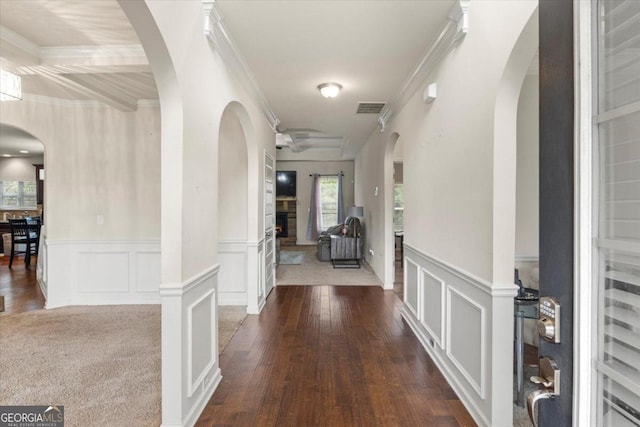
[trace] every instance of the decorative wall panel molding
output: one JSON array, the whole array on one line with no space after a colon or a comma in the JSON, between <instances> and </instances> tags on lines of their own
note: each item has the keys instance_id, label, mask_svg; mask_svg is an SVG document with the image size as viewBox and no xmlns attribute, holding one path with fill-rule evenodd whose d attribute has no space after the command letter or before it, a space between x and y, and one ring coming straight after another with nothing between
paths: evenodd
<instances>
[{"instance_id":1,"label":"decorative wall panel molding","mask_svg":"<svg viewBox=\"0 0 640 427\"><path fill-rule=\"evenodd\" d=\"M405 256L404 267L404 303L414 316L418 317L419 297L419 265L415 262L409 256Z\"/></svg>"},{"instance_id":2,"label":"decorative wall panel molding","mask_svg":"<svg viewBox=\"0 0 640 427\"><path fill-rule=\"evenodd\" d=\"M419 287L421 290L421 303L420 315L421 323L433 338L438 346L443 350L445 343L445 290L445 282L425 269L421 269L421 283Z\"/></svg>"},{"instance_id":3,"label":"decorative wall panel molding","mask_svg":"<svg viewBox=\"0 0 640 427\"><path fill-rule=\"evenodd\" d=\"M188 366L187 370L189 388L188 395L190 398L204 381L207 374L217 362L217 340L213 338L218 334L211 328L218 323L210 321L217 318L216 309L215 289L210 289L187 308L188 352L187 360ZM212 339L205 339L208 337Z\"/></svg>"},{"instance_id":4,"label":"decorative wall panel molding","mask_svg":"<svg viewBox=\"0 0 640 427\"><path fill-rule=\"evenodd\" d=\"M247 314L259 314L265 304L266 300L264 289L265 286L264 281L264 239L247 243L248 263L248 276L247 291L248 297Z\"/></svg>"},{"instance_id":5,"label":"decorative wall panel molding","mask_svg":"<svg viewBox=\"0 0 640 427\"><path fill-rule=\"evenodd\" d=\"M163 401L181 401L180 409L166 425L193 426L222 379L218 355L218 335L217 290L219 271L219 265L213 265L180 283L163 283L160 292L162 300L162 363Z\"/></svg>"},{"instance_id":6,"label":"decorative wall panel molding","mask_svg":"<svg viewBox=\"0 0 640 427\"><path fill-rule=\"evenodd\" d=\"M247 241L220 241L218 244L218 259L220 266L220 272L218 284L218 300L220 305L241 305L246 306L248 303L248 296L247 292L248 286L248 246Z\"/></svg>"},{"instance_id":7,"label":"decorative wall panel molding","mask_svg":"<svg viewBox=\"0 0 640 427\"><path fill-rule=\"evenodd\" d=\"M47 308L52 308L69 305L128 304L160 304L159 290L160 284L160 241L55 241L47 240L45 244L46 252L46 262L44 266L43 281L47 291Z\"/></svg>"},{"instance_id":8,"label":"decorative wall panel molding","mask_svg":"<svg viewBox=\"0 0 640 427\"><path fill-rule=\"evenodd\" d=\"M509 321L513 319L513 299L518 289L512 284L491 284L445 262L437 259L405 243L405 296L402 315L478 424L482 426L502 425L502 422L493 422L505 418L504 412L497 414L498 408L511 407L512 403L512 369L502 369L512 362L513 323Z\"/></svg>"},{"instance_id":9,"label":"decorative wall panel molding","mask_svg":"<svg viewBox=\"0 0 640 427\"><path fill-rule=\"evenodd\" d=\"M485 381L486 375L485 371L486 351L486 323L485 308L464 294L451 287L447 287L447 303L446 318L447 342L446 353L449 358L471 385L481 398L485 398ZM465 335L452 333L466 328Z\"/></svg>"}]
</instances>

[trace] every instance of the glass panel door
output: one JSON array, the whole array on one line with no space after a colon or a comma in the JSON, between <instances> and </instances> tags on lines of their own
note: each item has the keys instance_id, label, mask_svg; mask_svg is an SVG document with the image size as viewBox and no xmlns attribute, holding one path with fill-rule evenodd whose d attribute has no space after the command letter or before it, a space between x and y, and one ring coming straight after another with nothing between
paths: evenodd
<instances>
[{"instance_id":1,"label":"glass panel door","mask_svg":"<svg viewBox=\"0 0 640 427\"><path fill-rule=\"evenodd\" d=\"M595 243L597 260L597 351L595 365L598 375L597 394L597 426L640 426L640 0L599 0L594 18L596 57L594 75L596 101L594 123L594 176L597 226Z\"/></svg>"}]
</instances>

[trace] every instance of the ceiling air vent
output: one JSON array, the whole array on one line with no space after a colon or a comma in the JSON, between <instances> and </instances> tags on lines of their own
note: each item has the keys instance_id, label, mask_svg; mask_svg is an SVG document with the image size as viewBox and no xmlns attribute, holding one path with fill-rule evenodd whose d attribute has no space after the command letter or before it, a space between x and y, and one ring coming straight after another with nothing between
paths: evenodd
<instances>
[{"instance_id":1,"label":"ceiling air vent","mask_svg":"<svg viewBox=\"0 0 640 427\"><path fill-rule=\"evenodd\" d=\"M360 102L357 109L356 114L363 114L372 113L376 114L380 113L383 108L386 104L383 102Z\"/></svg>"}]
</instances>

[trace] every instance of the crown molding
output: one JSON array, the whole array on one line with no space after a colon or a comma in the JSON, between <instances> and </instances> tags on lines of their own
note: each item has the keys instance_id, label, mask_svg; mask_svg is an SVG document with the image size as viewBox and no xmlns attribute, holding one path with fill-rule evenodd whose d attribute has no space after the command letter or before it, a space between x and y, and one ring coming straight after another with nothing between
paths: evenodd
<instances>
[{"instance_id":1,"label":"crown molding","mask_svg":"<svg viewBox=\"0 0 640 427\"><path fill-rule=\"evenodd\" d=\"M23 101L25 101L43 104L50 105L66 107L93 107L108 108L108 106L101 102L96 100L79 100L58 98L41 95L27 93L23 93Z\"/></svg>"},{"instance_id":2,"label":"crown molding","mask_svg":"<svg viewBox=\"0 0 640 427\"><path fill-rule=\"evenodd\" d=\"M384 107L378 119L378 123L380 126L380 132L384 132L392 120L395 113L401 110L404 106L426 81L427 77L433 72L447 53L461 40L465 37L468 31L468 13L470 0L458 0L453 6L449 13L448 20L444 27L436 39L426 50L417 64L404 82L395 98Z\"/></svg>"},{"instance_id":3,"label":"crown molding","mask_svg":"<svg viewBox=\"0 0 640 427\"><path fill-rule=\"evenodd\" d=\"M280 122L268 102L240 51L237 47L224 23L223 17L217 9L214 1L208 0L204 0L203 5L205 16L205 34L214 49L219 53L227 67L238 79L250 96L263 112L272 130L277 133L277 127Z\"/></svg>"},{"instance_id":4,"label":"crown molding","mask_svg":"<svg viewBox=\"0 0 640 427\"><path fill-rule=\"evenodd\" d=\"M0 40L12 44L31 56L41 59L68 58L91 58L102 57L106 58L137 57L147 58L143 48L140 44L130 45L103 45L69 46L41 47L32 41L10 29L0 24Z\"/></svg>"},{"instance_id":5,"label":"crown molding","mask_svg":"<svg viewBox=\"0 0 640 427\"><path fill-rule=\"evenodd\" d=\"M27 101L36 103L66 107L85 107L108 108L111 107L100 101L90 99L86 100L66 99L33 94L27 93L23 93L23 101ZM159 108L160 106L159 100L155 99L139 99L137 102L137 106L143 108Z\"/></svg>"}]
</instances>

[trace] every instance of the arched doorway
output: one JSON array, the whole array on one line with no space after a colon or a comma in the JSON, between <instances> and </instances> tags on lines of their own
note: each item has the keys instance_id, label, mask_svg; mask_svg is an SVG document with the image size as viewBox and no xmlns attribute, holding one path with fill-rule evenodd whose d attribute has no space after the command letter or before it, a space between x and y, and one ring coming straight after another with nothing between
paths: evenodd
<instances>
[{"instance_id":1,"label":"arched doorway","mask_svg":"<svg viewBox=\"0 0 640 427\"><path fill-rule=\"evenodd\" d=\"M44 271L46 252L41 250L35 260L31 258L30 268L24 268L23 264L24 258L14 258L13 269L5 268L9 265L11 250L11 231L8 220L13 218L36 217L43 219L44 211L44 175L45 147L43 142L32 134L16 126L0 123L0 236L0 250L4 255L0 261L1 268L0 273L0 304L6 313L11 314L40 309L44 307L47 292ZM44 240L42 227L40 237Z\"/></svg>"},{"instance_id":2,"label":"arched doorway","mask_svg":"<svg viewBox=\"0 0 640 427\"><path fill-rule=\"evenodd\" d=\"M218 301L220 305L233 305L248 306L248 269L247 242L249 234L248 227L248 161L247 142L243 128L239 118L239 114L246 113L241 105L234 102L225 108L220 123L218 143L218 157L219 161L218 176L218 259L220 264L219 291Z\"/></svg>"},{"instance_id":3,"label":"arched doorway","mask_svg":"<svg viewBox=\"0 0 640 427\"><path fill-rule=\"evenodd\" d=\"M395 255L396 238L394 228L394 168L395 148L400 135L394 131L388 138L386 144L384 162L384 228L385 266L384 289L393 289L395 278Z\"/></svg>"}]
</instances>

